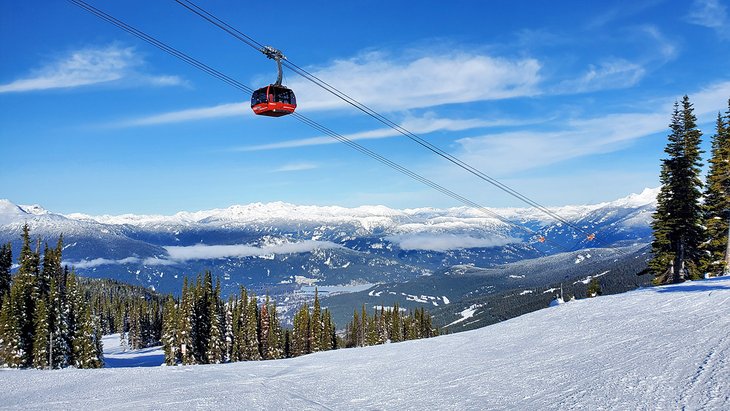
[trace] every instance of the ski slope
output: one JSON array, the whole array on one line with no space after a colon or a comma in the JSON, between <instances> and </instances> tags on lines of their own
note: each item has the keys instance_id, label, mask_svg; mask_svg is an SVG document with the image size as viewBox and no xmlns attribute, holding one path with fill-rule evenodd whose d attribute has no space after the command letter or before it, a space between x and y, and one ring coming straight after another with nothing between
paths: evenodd
<instances>
[{"instance_id":1,"label":"ski slope","mask_svg":"<svg viewBox=\"0 0 730 411\"><path fill-rule=\"evenodd\" d=\"M412 342L320 353L288 360L203 366L42 371L34 370L0 370L0 408L35 409L215 409L221 407L229 409L496 409L730 409L730 277L638 290L637 291L562 304L478 330Z\"/></svg>"}]
</instances>

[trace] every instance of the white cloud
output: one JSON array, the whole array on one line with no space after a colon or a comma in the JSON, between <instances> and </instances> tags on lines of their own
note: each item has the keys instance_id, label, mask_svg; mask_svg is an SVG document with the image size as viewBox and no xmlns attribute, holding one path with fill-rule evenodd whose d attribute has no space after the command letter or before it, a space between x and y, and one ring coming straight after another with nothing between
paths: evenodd
<instances>
[{"instance_id":1,"label":"white cloud","mask_svg":"<svg viewBox=\"0 0 730 411\"><path fill-rule=\"evenodd\" d=\"M404 61L389 60L384 53L371 52L349 59L334 61L331 65L320 68L306 68L309 72L326 81L362 103L378 111L398 111L446 104L511 98L539 94L538 88L540 63L533 59L512 60L476 54L462 53L423 55ZM134 126L181 122L205 119L240 116L249 112L248 103L231 103L214 106L174 111L122 122L120 126ZM342 109L351 106L304 79L297 77L287 85L296 92L300 110L315 111Z\"/></svg>"},{"instance_id":2,"label":"white cloud","mask_svg":"<svg viewBox=\"0 0 730 411\"><path fill-rule=\"evenodd\" d=\"M82 269L92 268L105 265L141 264L140 263L148 266L161 265L174 265L176 262L168 260L156 258L149 258L141 259L137 257L126 257L128 258L114 260L103 258L98 258L90 260L83 260L76 262L63 262L64 265L68 265Z\"/></svg>"},{"instance_id":3,"label":"white cloud","mask_svg":"<svg viewBox=\"0 0 730 411\"><path fill-rule=\"evenodd\" d=\"M341 248L335 243L324 241L306 240L301 242L270 245L259 247L248 245L209 245L179 246L171 246L165 247L171 260L178 261L196 260L203 259L236 258L265 255L270 254L291 254L312 252L314 250L321 249Z\"/></svg>"},{"instance_id":4,"label":"white cloud","mask_svg":"<svg viewBox=\"0 0 730 411\"><path fill-rule=\"evenodd\" d=\"M585 73L576 78L565 81L558 85L557 92L577 93L630 87L638 83L645 74L646 71L642 65L623 59L613 59L601 63L597 65L591 65Z\"/></svg>"},{"instance_id":5,"label":"white cloud","mask_svg":"<svg viewBox=\"0 0 730 411\"><path fill-rule=\"evenodd\" d=\"M215 118L244 116L248 114L250 109L247 103L228 103L210 107L196 108L170 112L129 120L120 122L115 125L119 126L142 126L175 123Z\"/></svg>"},{"instance_id":6,"label":"white cloud","mask_svg":"<svg viewBox=\"0 0 730 411\"><path fill-rule=\"evenodd\" d=\"M720 37L726 39L730 38L730 22L728 18L727 10L725 6L721 4L719 0L695 0L692 5L692 9L686 19L691 23L712 29L716 31Z\"/></svg>"},{"instance_id":7,"label":"white cloud","mask_svg":"<svg viewBox=\"0 0 730 411\"><path fill-rule=\"evenodd\" d=\"M0 84L0 93L21 92L52 89L71 88L118 81L127 79L134 83L162 86L177 85L184 83L178 76L150 76L138 73L135 69L143 64L143 60L132 47L120 47L115 45L102 48L88 48L75 51L61 58L34 71L27 76L5 84Z\"/></svg>"},{"instance_id":8,"label":"white cloud","mask_svg":"<svg viewBox=\"0 0 730 411\"><path fill-rule=\"evenodd\" d=\"M426 116L416 117L409 117L400 123L401 127L417 135L430 133L438 131L461 131L470 129L503 126L512 126L538 122L534 120L526 120L522 121L506 120L458 119L453 119L438 117L429 112ZM330 136L319 136L310 138L284 141L274 143L250 146L236 147L232 151L258 151L301 147L340 143ZM392 128L382 128L378 129L342 135L352 141L389 138L401 136L403 135Z\"/></svg>"},{"instance_id":9,"label":"white cloud","mask_svg":"<svg viewBox=\"0 0 730 411\"><path fill-rule=\"evenodd\" d=\"M104 265L141 264L149 266L162 265L172 265L190 260L197 260L227 258L236 258L277 254L286 254L307 253L319 249L341 248L341 246L334 243L325 241L306 240L300 242L269 245L259 247L247 245L208 245L180 246L170 246L164 247L168 253L168 259L153 257L143 259L136 257L129 257L122 259L115 259L98 258L90 260L83 260L76 262L70 262L64 261L63 264L82 269L92 268Z\"/></svg>"},{"instance_id":10,"label":"white cloud","mask_svg":"<svg viewBox=\"0 0 730 411\"><path fill-rule=\"evenodd\" d=\"M529 58L519 59L508 59L464 52L438 53L429 50L428 55L418 55L407 60L394 59L381 52L369 52L349 59L337 60L328 66L320 68L307 68L308 71L357 100L379 111L396 111L456 103L512 98L539 94L537 87L541 65L537 60ZM299 102L307 102L302 107L308 110L323 110L342 108L348 105L310 82L298 78L290 83L297 94Z\"/></svg>"},{"instance_id":11,"label":"white cloud","mask_svg":"<svg viewBox=\"0 0 730 411\"><path fill-rule=\"evenodd\" d=\"M320 167L316 164L307 162L298 162L296 163L291 163L283 165L273 170L273 172L290 172L310 170Z\"/></svg>"},{"instance_id":12,"label":"white cloud","mask_svg":"<svg viewBox=\"0 0 730 411\"><path fill-rule=\"evenodd\" d=\"M681 97L677 96L659 103L656 111L644 113L616 113L594 118L567 120L561 129L550 131L521 131L491 134L457 140L460 148L456 155L467 163L484 170L498 170L502 173L507 173L535 168L574 158L595 154L612 152L624 148L635 140L657 133L666 131L670 118L673 102ZM713 84L694 93L689 94L690 100L694 105L695 114L700 122L712 120L718 111L723 111L727 106L727 100L730 95L730 81Z\"/></svg>"},{"instance_id":13,"label":"white cloud","mask_svg":"<svg viewBox=\"0 0 730 411\"><path fill-rule=\"evenodd\" d=\"M415 250L446 251L459 249L493 247L503 246L512 243L516 243L522 241L518 239L502 237L488 238L479 238L466 235L444 234L407 234L387 237L386 240L396 243L401 249L408 250Z\"/></svg>"}]
</instances>

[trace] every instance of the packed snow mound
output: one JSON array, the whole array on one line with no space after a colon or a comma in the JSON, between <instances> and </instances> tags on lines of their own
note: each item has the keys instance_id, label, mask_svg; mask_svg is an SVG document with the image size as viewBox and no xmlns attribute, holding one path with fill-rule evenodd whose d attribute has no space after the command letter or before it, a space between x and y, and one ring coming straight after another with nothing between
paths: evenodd
<instances>
[{"instance_id":1,"label":"packed snow mound","mask_svg":"<svg viewBox=\"0 0 730 411\"><path fill-rule=\"evenodd\" d=\"M730 409L730 298L730 277L643 289L623 294L580 300L528 314L482 329L411 342L318 353L293 359L201 366L44 371L36 370L0 370L1 407L16 409L182 409L603 409Z\"/></svg>"}]
</instances>

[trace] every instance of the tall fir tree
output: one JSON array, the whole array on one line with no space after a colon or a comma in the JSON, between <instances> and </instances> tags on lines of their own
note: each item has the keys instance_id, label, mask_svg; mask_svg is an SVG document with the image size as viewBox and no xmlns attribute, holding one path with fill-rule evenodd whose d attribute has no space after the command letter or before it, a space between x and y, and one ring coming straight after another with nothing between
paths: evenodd
<instances>
[{"instance_id":1,"label":"tall fir tree","mask_svg":"<svg viewBox=\"0 0 730 411\"><path fill-rule=\"evenodd\" d=\"M309 337L309 346L311 347L311 351L314 352L319 351L321 346L321 341L323 329L321 318L321 309L320 302L318 296L318 290L319 289L315 288L315 298L314 298L312 314L310 319L311 323Z\"/></svg>"},{"instance_id":2,"label":"tall fir tree","mask_svg":"<svg viewBox=\"0 0 730 411\"><path fill-rule=\"evenodd\" d=\"M22 366L23 357L23 349L20 338L20 328L17 317L15 315L15 301L17 290L11 288L11 292L6 292L4 297L0 301L1 305L0 310L0 364L14 368Z\"/></svg>"},{"instance_id":3,"label":"tall fir tree","mask_svg":"<svg viewBox=\"0 0 730 411\"><path fill-rule=\"evenodd\" d=\"M703 271L712 276L720 276L728 273L730 269L727 265L730 261L730 246L728 242L728 225L730 221L730 99L728 99L728 108L724 116L718 113L716 125L716 132L713 138L709 170L706 182L703 207L704 217L704 225L707 231L707 240L702 247L704 252Z\"/></svg>"},{"instance_id":4,"label":"tall fir tree","mask_svg":"<svg viewBox=\"0 0 730 411\"><path fill-rule=\"evenodd\" d=\"M276 304L274 302L268 311L270 318L269 322L270 326L270 330L268 336L268 359L279 359L284 357L283 342L284 344L280 323L277 312Z\"/></svg>"},{"instance_id":5,"label":"tall fir tree","mask_svg":"<svg viewBox=\"0 0 730 411\"><path fill-rule=\"evenodd\" d=\"M670 126L671 131L668 137L668 143L665 150L669 157L662 161L662 168L660 178L662 185L657 201L657 209L653 216L652 226L654 234L652 245L653 258L648 265L655 276L655 284L672 283L701 277L700 266L702 258L700 246L704 238L702 223L702 210L700 204L702 183L700 179L700 153L701 132L697 128L692 106L688 97L684 96L681 104L675 103Z\"/></svg>"},{"instance_id":6,"label":"tall fir tree","mask_svg":"<svg viewBox=\"0 0 730 411\"><path fill-rule=\"evenodd\" d=\"M258 327L259 345L259 351L263 360L270 359L269 345L271 342L270 335L271 329L270 325L269 304L269 296L267 295L265 299L265 303L260 308L258 317L259 321Z\"/></svg>"},{"instance_id":7,"label":"tall fir tree","mask_svg":"<svg viewBox=\"0 0 730 411\"><path fill-rule=\"evenodd\" d=\"M13 315L16 317L20 331L19 339L22 348L21 363L21 367L28 367L32 366L33 357L34 331L34 325L33 321L34 317L35 305L38 298L38 288L37 284L39 272L40 257L38 251L33 251L31 247L30 232L29 226L26 223L23 227L22 241L23 241L19 258L19 267L18 272L11 286L11 295L15 296L13 303Z\"/></svg>"},{"instance_id":8,"label":"tall fir tree","mask_svg":"<svg viewBox=\"0 0 730 411\"><path fill-rule=\"evenodd\" d=\"M33 357L33 366L40 369L49 367L49 351L51 340L50 342L49 322L48 324L49 314L45 297L41 298L36 305L36 309L34 315L34 334Z\"/></svg>"},{"instance_id":9,"label":"tall fir tree","mask_svg":"<svg viewBox=\"0 0 730 411\"><path fill-rule=\"evenodd\" d=\"M215 298L210 300L210 328L208 340L207 355L207 363L216 364L223 362L224 356L224 346L222 328L222 324L218 307L217 299Z\"/></svg>"},{"instance_id":10,"label":"tall fir tree","mask_svg":"<svg viewBox=\"0 0 730 411\"><path fill-rule=\"evenodd\" d=\"M180 357L183 365L195 364L194 353L194 345L192 336L194 319L193 292L188 282L188 278L184 277L183 289L178 320L178 341L180 352Z\"/></svg>"},{"instance_id":11,"label":"tall fir tree","mask_svg":"<svg viewBox=\"0 0 730 411\"><path fill-rule=\"evenodd\" d=\"M9 241L7 244L2 244L0 247L0 302L2 299L10 290L11 279L12 257L12 245Z\"/></svg>"},{"instance_id":12,"label":"tall fir tree","mask_svg":"<svg viewBox=\"0 0 730 411\"><path fill-rule=\"evenodd\" d=\"M168 297L165 303L163 310L162 337L162 342L166 365L176 365L179 360L179 355L177 336L178 313L174 299L172 297Z\"/></svg>"},{"instance_id":13,"label":"tall fir tree","mask_svg":"<svg viewBox=\"0 0 730 411\"><path fill-rule=\"evenodd\" d=\"M248 306L246 310L246 318L244 342L245 343L244 352L244 358L248 361L254 361L262 359L259 349L258 332L258 309L256 296L252 294L249 299Z\"/></svg>"}]
</instances>

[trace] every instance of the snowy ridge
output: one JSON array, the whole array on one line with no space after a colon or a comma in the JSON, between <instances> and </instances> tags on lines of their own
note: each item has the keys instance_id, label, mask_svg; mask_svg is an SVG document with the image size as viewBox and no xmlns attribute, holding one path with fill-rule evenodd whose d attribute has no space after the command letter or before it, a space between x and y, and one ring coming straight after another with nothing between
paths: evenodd
<instances>
[{"instance_id":1,"label":"snowy ridge","mask_svg":"<svg viewBox=\"0 0 730 411\"><path fill-rule=\"evenodd\" d=\"M574 301L473 331L396 344L318 353L293 359L200 366L47 371L33 370L0 370L0 386L3 407L25 409L127 409L131 406L143 409L344 409L730 409L730 370L730 277L662 287L648 288L617 295Z\"/></svg>"},{"instance_id":2,"label":"snowy ridge","mask_svg":"<svg viewBox=\"0 0 730 411\"><path fill-rule=\"evenodd\" d=\"M403 232L416 232L425 230L427 225L430 231L439 230L446 231L473 227L496 226L504 226L503 222L487 215L478 209L466 207L457 207L445 209L430 208L394 209L379 205L350 208L335 206L316 206L298 205L282 202L254 203L246 205L235 205L221 209L215 209L192 212L182 211L170 216L160 215L137 215L131 214L94 216L76 213L66 215L66 218L83 221L95 221L103 224L116 225L130 225L140 227L188 226L193 225L243 225L252 223L283 222L312 222L334 224L354 223L366 230L371 231L376 228L391 229L396 227ZM569 220L580 219L601 208L636 208L655 205L658 189L646 189L641 194L632 194L624 198L610 202L591 205L581 205L552 207L548 209ZM490 208L489 210L511 220L549 222L551 218L532 208Z\"/></svg>"}]
</instances>

